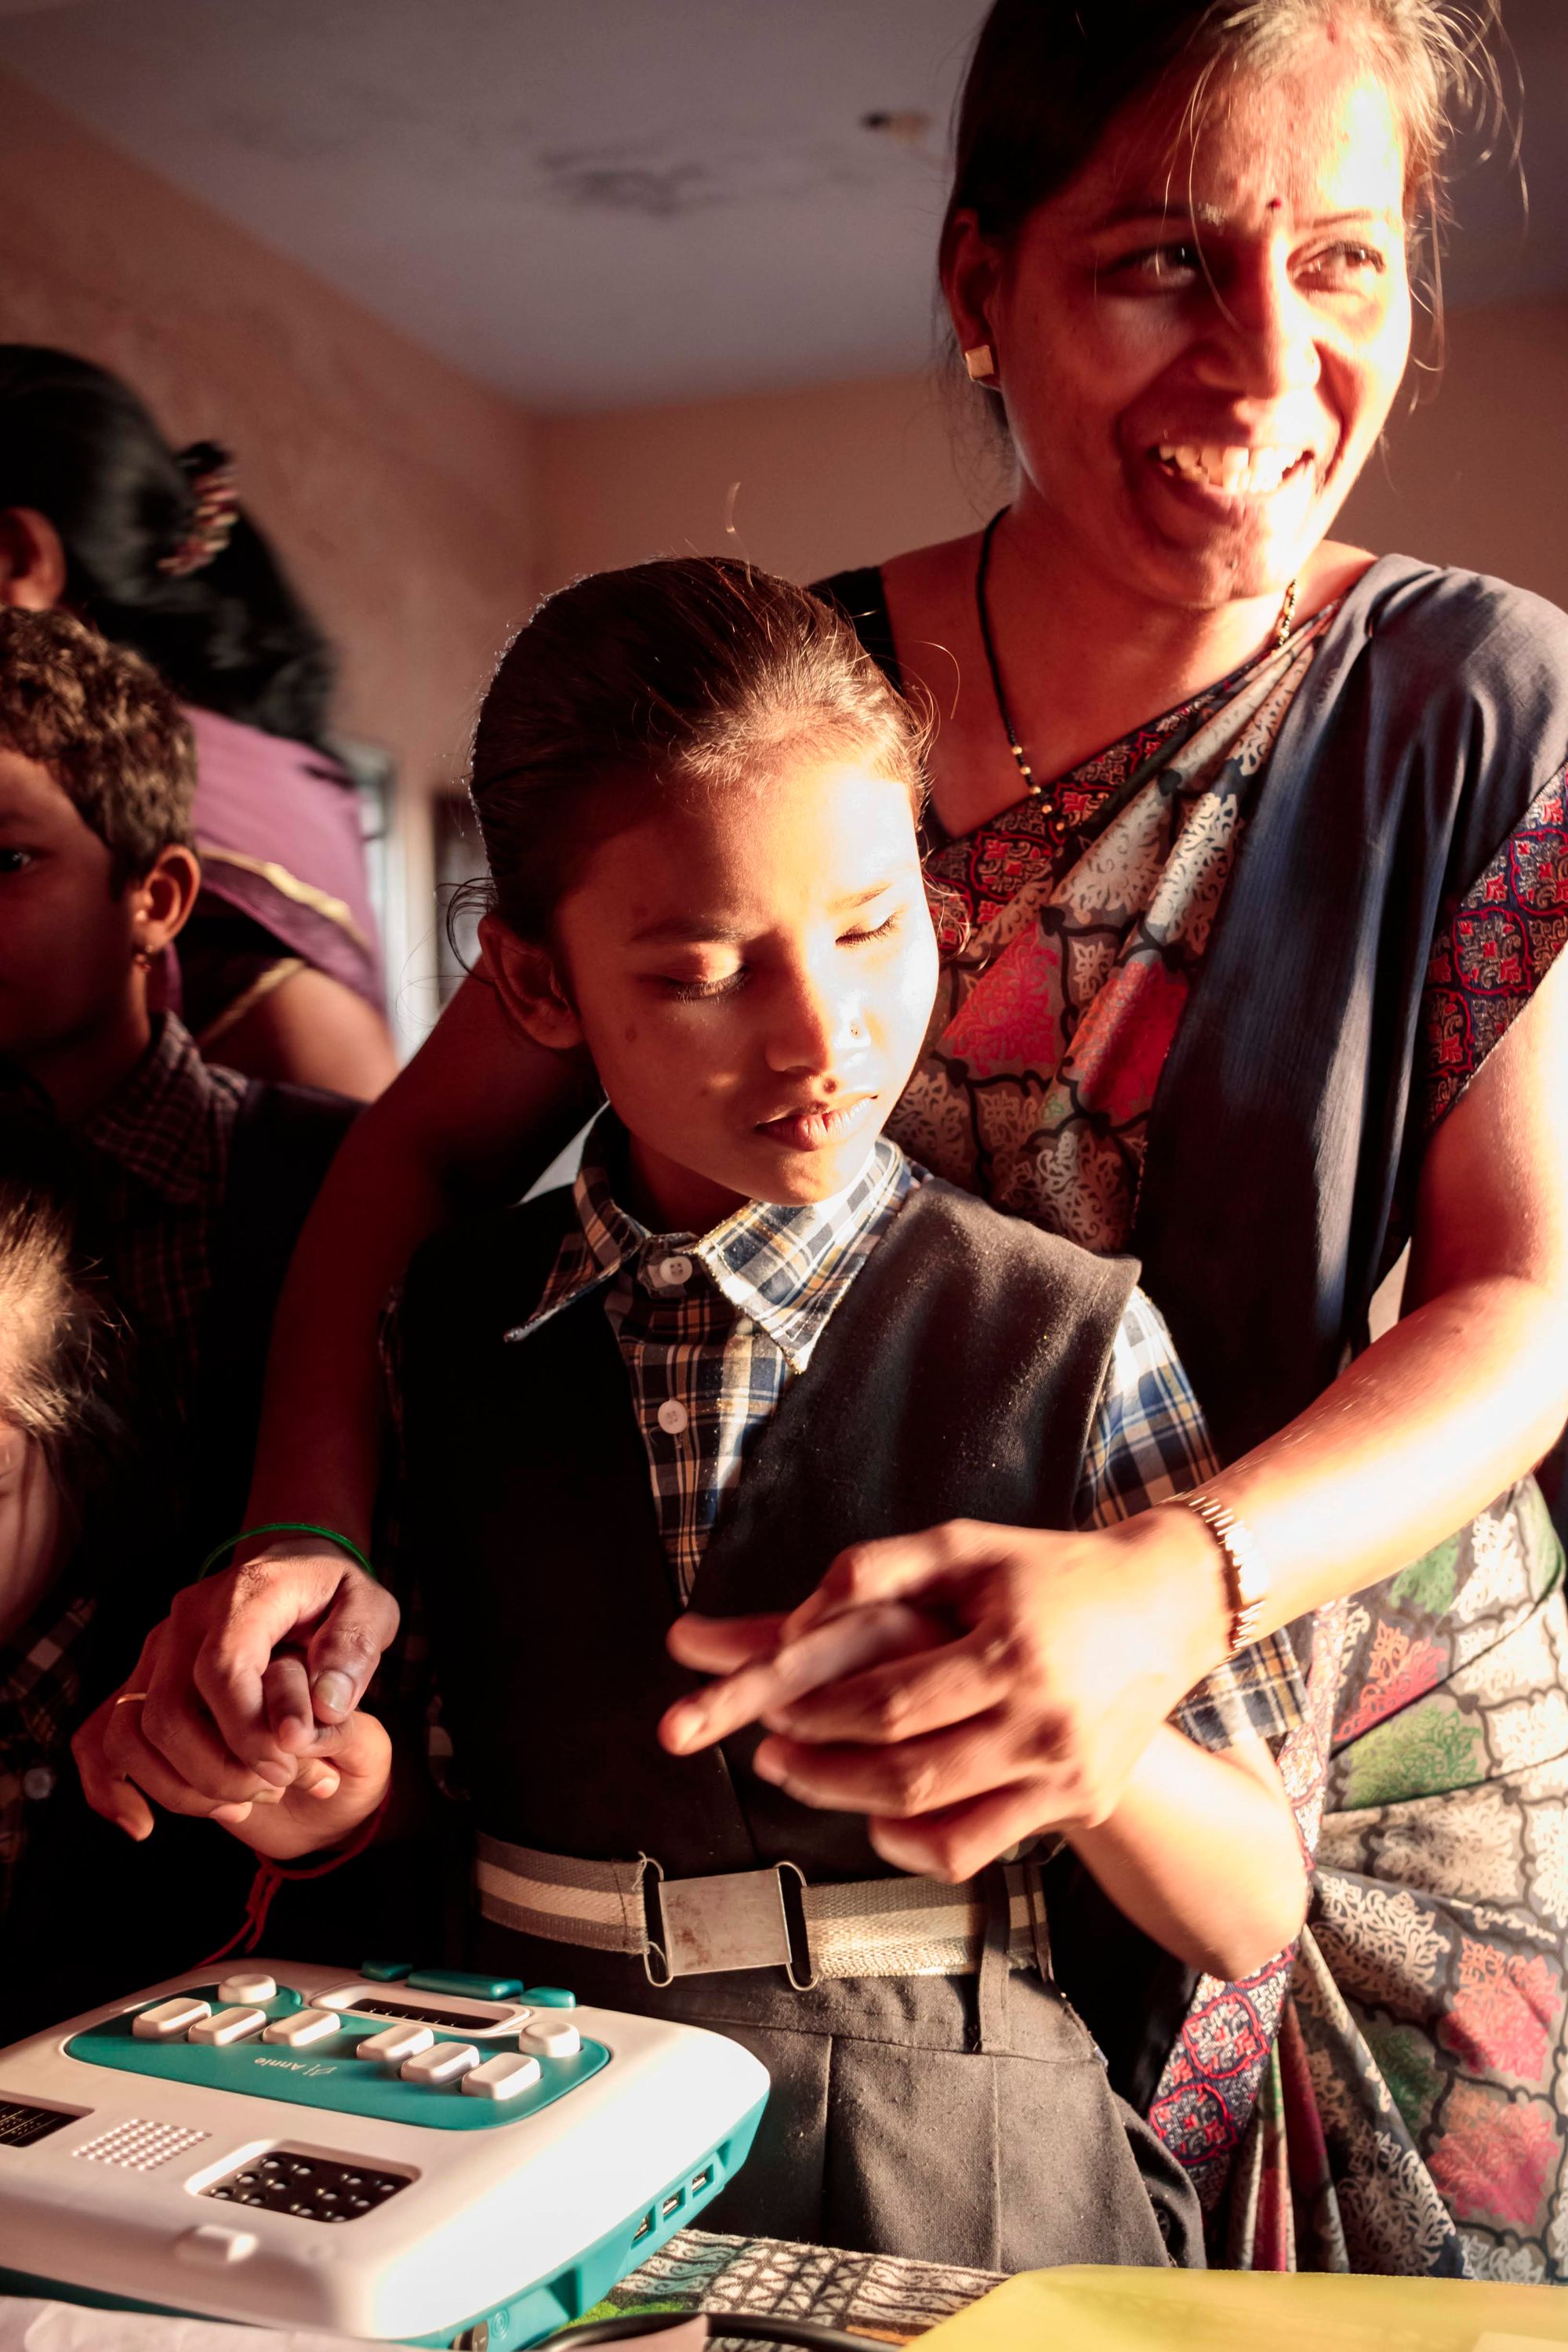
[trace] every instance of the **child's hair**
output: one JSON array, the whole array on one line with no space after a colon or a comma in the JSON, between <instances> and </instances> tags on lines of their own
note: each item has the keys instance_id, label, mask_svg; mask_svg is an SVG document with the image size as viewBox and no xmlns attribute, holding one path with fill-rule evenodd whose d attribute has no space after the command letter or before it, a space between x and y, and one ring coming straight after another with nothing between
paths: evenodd
<instances>
[{"instance_id":1,"label":"child's hair","mask_svg":"<svg viewBox=\"0 0 1568 2352\"><path fill-rule=\"evenodd\" d=\"M194 568L170 567L192 532L199 482L227 457L213 442L174 450L140 399L114 374L70 353L29 344L0 344L0 509L26 507L45 515L60 537L68 567L64 600L114 642L142 653L183 699L274 734L323 746L329 732L334 661L325 636L289 583L266 540L240 510L218 550Z\"/></svg>"},{"instance_id":2,"label":"child's hair","mask_svg":"<svg viewBox=\"0 0 1568 2352\"><path fill-rule=\"evenodd\" d=\"M81 1234L90 1183L68 1133L24 1080L0 1069L0 1119L5 1144L0 1165L0 1416L40 1447L74 1534L92 1505L111 1482L130 1448L129 1429L121 1411L127 1338L94 1280Z\"/></svg>"},{"instance_id":3,"label":"child's hair","mask_svg":"<svg viewBox=\"0 0 1568 2352\"><path fill-rule=\"evenodd\" d=\"M191 843L196 761L192 735L174 694L144 659L103 639L64 611L0 610L0 746L47 767L89 827L110 850L113 890L146 874L163 848Z\"/></svg>"},{"instance_id":4,"label":"child's hair","mask_svg":"<svg viewBox=\"0 0 1568 2352\"><path fill-rule=\"evenodd\" d=\"M471 785L491 875L490 900L502 921L525 940L545 940L554 909L607 833L637 821L668 789L719 788L767 773L791 752L843 749L907 785L918 810L922 795L923 726L861 646L846 617L805 589L727 559L682 557L588 576L546 598L504 654L482 707L474 739Z\"/></svg>"}]
</instances>

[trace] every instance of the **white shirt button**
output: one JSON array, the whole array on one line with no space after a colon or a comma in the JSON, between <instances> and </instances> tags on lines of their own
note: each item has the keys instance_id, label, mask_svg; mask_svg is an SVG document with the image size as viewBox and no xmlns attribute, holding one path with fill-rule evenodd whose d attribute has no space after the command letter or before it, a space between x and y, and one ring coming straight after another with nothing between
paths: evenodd
<instances>
[{"instance_id":1,"label":"white shirt button","mask_svg":"<svg viewBox=\"0 0 1568 2352\"><path fill-rule=\"evenodd\" d=\"M750 1336L755 1330L755 1325L752 1317L741 1316L735 1321L732 1327L733 1335L737 1337Z\"/></svg>"},{"instance_id":2,"label":"white shirt button","mask_svg":"<svg viewBox=\"0 0 1568 2352\"><path fill-rule=\"evenodd\" d=\"M660 1429L669 1435L679 1435L688 1429L689 1419L689 1411L676 1399L667 1399L658 1405L656 1417Z\"/></svg>"},{"instance_id":3,"label":"white shirt button","mask_svg":"<svg viewBox=\"0 0 1568 2352\"><path fill-rule=\"evenodd\" d=\"M45 1801L52 1795L57 1784L57 1772L48 1765L37 1765L28 1769L22 1777L22 1792L26 1800L37 1802Z\"/></svg>"},{"instance_id":4,"label":"white shirt button","mask_svg":"<svg viewBox=\"0 0 1568 2352\"><path fill-rule=\"evenodd\" d=\"M682 1286L690 1279L693 1269L692 1260L685 1255L672 1255L661 1259L657 1269L658 1277L661 1283L672 1287Z\"/></svg>"}]
</instances>

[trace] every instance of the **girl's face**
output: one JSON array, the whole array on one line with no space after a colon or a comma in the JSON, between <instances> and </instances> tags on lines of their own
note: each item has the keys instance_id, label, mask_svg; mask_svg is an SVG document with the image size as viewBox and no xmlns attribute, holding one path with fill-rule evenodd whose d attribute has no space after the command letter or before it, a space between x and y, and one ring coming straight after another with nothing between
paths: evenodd
<instances>
[{"instance_id":1,"label":"girl's face","mask_svg":"<svg viewBox=\"0 0 1568 2352\"><path fill-rule=\"evenodd\" d=\"M660 1230L704 1232L748 1198L795 1203L826 1200L853 1181L905 1085L922 1043L935 989L936 957L908 786L844 755L805 757L736 788L665 797L649 819L605 839L556 912L554 959L524 947L495 922L485 927L486 961L519 1019L538 1041L556 1048L586 1044L610 1101L630 1133L637 1197L626 1204Z\"/></svg>"},{"instance_id":2,"label":"girl's face","mask_svg":"<svg viewBox=\"0 0 1568 2352\"><path fill-rule=\"evenodd\" d=\"M962 342L990 341L1022 474L1019 501L1068 554L1146 601L1205 611L1240 598L1280 595L1321 540L1382 431L1409 354L1410 298L1405 258L1404 142L1390 96L1352 42L1329 33L1301 51L1290 70L1220 84L1199 134L1173 140L1171 100L1133 110L1116 124L1076 179L1027 218L1005 251L983 239L971 215L960 215L950 247L946 286Z\"/></svg>"}]
</instances>

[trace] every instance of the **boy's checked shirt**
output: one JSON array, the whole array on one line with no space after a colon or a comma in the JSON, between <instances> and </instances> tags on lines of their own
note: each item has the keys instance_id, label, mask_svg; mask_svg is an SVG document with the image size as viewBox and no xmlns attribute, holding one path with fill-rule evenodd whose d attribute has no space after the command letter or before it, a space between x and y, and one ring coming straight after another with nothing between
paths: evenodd
<instances>
[{"instance_id":1,"label":"boy's checked shirt","mask_svg":"<svg viewBox=\"0 0 1568 2352\"><path fill-rule=\"evenodd\" d=\"M564 1237L537 1309L504 1337L520 1346L566 1305L597 1289L619 1343L646 1454L658 1522L681 1599L687 1601L721 1502L793 1376L804 1370L833 1310L913 1189L931 1178L884 1136L858 1180L837 1198L803 1207L749 1202L703 1237L650 1234L616 1203L610 1171L624 1163L625 1132L607 1110L590 1130L574 1192L578 1221ZM1135 1289L1119 1330L1080 1478L1075 1518L1085 1529L1126 1518L1204 1480L1216 1466L1202 1416L1157 1309ZM1289 1640L1280 1632L1246 1648L1189 1693L1173 1721L1201 1746L1222 1748L1247 1735L1278 1738L1300 1720L1300 1675Z\"/></svg>"},{"instance_id":2,"label":"boy's checked shirt","mask_svg":"<svg viewBox=\"0 0 1568 2352\"><path fill-rule=\"evenodd\" d=\"M97 1180L99 1215L107 1242L105 1276L115 1306L136 1335L150 1386L156 1386L174 1427L189 1410L195 1388L198 1342L235 1121L246 1080L204 1063L180 1021L167 1013L159 1019L150 1048L109 1097L82 1122L77 1135ZM71 1562L63 1580L0 1650L0 1915L26 1840L29 1809L50 1799L68 1763L67 1743L83 1706L79 1660L97 1606L93 1589L77 1590Z\"/></svg>"}]
</instances>

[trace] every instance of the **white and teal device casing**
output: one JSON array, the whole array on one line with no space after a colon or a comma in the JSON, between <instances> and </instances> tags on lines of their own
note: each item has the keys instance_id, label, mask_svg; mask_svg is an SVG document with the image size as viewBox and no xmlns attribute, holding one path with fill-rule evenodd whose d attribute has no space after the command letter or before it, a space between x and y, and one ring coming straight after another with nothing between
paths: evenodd
<instances>
[{"instance_id":1,"label":"white and teal device casing","mask_svg":"<svg viewBox=\"0 0 1568 2352\"><path fill-rule=\"evenodd\" d=\"M275 1987L254 2003L274 2030L308 2007L342 2018L302 2044L254 2024L236 2042L141 2038L134 2020L179 1993L220 2011L222 1970L212 1964L0 2052L0 2288L420 2345L527 2346L577 2317L714 2198L748 2153L768 2091L766 2070L737 2042L701 2028L574 2004L554 1990L490 1999L447 1974L378 1980L309 1964L245 1960L231 1969ZM480 2059L539 2050L510 2097L472 2096L458 2074L444 2084L405 2078L400 2063L358 2056L359 2044L401 2023ZM576 2035L539 2031L554 2019Z\"/></svg>"}]
</instances>

